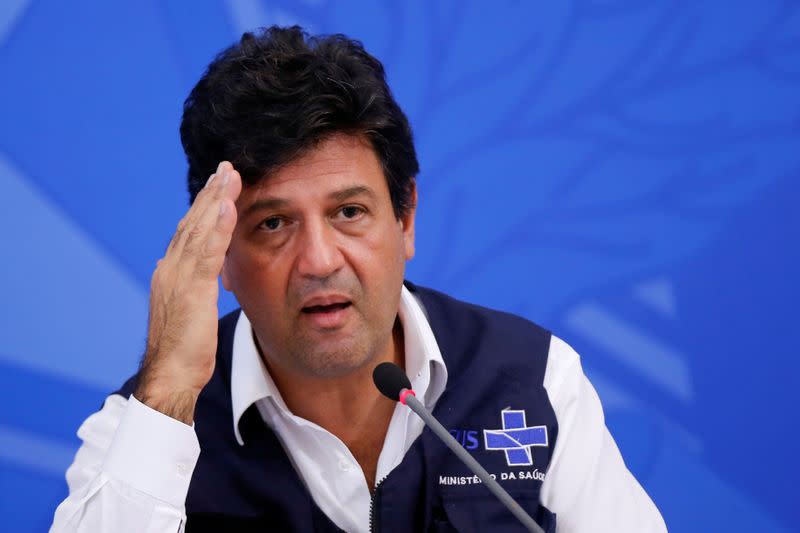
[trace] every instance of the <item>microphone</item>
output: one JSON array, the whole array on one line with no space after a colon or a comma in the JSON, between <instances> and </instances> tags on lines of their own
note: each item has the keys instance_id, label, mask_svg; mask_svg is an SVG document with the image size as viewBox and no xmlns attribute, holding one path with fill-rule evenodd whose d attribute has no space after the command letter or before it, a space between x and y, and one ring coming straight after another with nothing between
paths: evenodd
<instances>
[{"instance_id":1,"label":"microphone","mask_svg":"<svg viewBox=\"0 0 800 533\"><path fill-rule=\"evenodd\" d=\"M394 401L401 401L400 396L404 389L411 391L411 384L409 379L403 370L398 366L389 362L384 362L375 367L373 371L373 379L374 383L380 392L385 396Z\"/></svg>"},{"instance_id":2,"label":"microphone","mask_svg":"<svg viewBox=\"0 0 800 533\"><path fill-rule=\"evenodd\" d=\"M380 392L391 400L398 401L407 406L419 416L425 423L463 463L479 477L484 484L531 533L544 533L543 529L530 516L453 437L424 406L416 397L409 380L404 371L394 363L385 362L378 365L373 372L373 381Z\"/></svg>"}]
</instances>

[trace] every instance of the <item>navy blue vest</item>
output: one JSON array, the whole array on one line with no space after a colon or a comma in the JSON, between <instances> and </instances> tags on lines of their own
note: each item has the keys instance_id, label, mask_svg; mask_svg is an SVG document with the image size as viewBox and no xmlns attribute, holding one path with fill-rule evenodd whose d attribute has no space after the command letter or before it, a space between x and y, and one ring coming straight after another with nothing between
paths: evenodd
<instances>
[{"instance_id":1,"label":"navy blue vest","mask_svg":"<svg viewBox=\"0 0 800 533\"><path fill-rule=\"evenodd\" d=\"M447 387L433 411L439 420L548 532L555 532L555 516L539 504L539 492L557 437L557 422L543 385L551 333L519 317L460 302L446 295L405 282L407 287L422 301L449 374ZM217 361L213 377L200 395L195 412L195 426L202 451L192 478L186 502L187 532L220 531L341 531L319 508L303 485L275 434L264 422L254 404L242 416L239 426L245 445L239 446L233 432L230 380L233 335L239 313L238 309L220 319ZM521 525L439 440L427 427L408 451L400 465L379 483L373 495L371 525L374 532L448 531L523 531ZM496 448L497 440L484 435L484 430L513 429L546 425L547 444L507 452ZM128 397L135 389L136 375L116 393ZM504 421L503 410L524 411L524 426L518 412ZM540 438L543 432L540 428L530 435Z\"/></svg>"}]
</instances>

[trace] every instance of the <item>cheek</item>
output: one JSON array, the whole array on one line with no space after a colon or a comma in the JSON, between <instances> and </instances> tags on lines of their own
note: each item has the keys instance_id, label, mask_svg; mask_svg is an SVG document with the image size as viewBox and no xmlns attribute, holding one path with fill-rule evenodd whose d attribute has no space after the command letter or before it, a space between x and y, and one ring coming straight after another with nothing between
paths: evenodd
<instances>
[{"instance_id":1,"label":"cheek","mask_svg":"<svg viewBox=\"0 0 800 533\"><path fill-rule=\"evenodd\" d=\"M287 304L286 296L287 278L280 272L279 265L269 257L262 253L244 253L240 252L233 261L235 280L235 288L234 293L240 305L257 330L270 337L283 338L291 330L291 326L287 321L288 315L286 311Z\"/></svg>"},{"instance_id":2,"label":"cheek","mask_svg":"<svg viewBox=\"0 0 800 533\"><path fill-rule=\"evenodd\" d=\"M360 268L368 272L359 273L366 285L371 282L386 285L385 290L389 292L396 289L395 285L398 280L402 281L405 259L405 243L401 233L395 225L388 225L382 231L378 231L356 241L353 246L356 269ZM369 277L368 281L363 279L364 275Z\"/></svg>"},{"instance_id":3,"label":"cheek","mask_svg":"<svg viewBox=\"0 0 800 533\"><path fill-rule=\"evenodd\" d=\"M269 295L271 301L275 301L283 291L279 290L282 280L285 284L285 276L282 262L274 257L256 249L241 246L230 252L226 262L229 278L232 283L233 290L240 302L258 298L263 300L264 295Z\"/></svg>"}]
</instances>

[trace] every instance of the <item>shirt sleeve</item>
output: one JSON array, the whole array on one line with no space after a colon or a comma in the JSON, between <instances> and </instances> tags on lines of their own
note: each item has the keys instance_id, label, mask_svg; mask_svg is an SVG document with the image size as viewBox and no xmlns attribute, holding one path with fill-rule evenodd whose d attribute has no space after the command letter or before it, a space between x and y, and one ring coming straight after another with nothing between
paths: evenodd
<instances>
[{"instance_id":1,"label":"shirt sleeve","mask_svg":"<svg viewBox=\"0 0 800 533\"><path fill-rule=\"evenodd\" d=\"M549 469L541 490L542 504L557 515L557 533L597 532L644 533L666 532L666 526L656 506L627 468L617 447L605 424L602 406L595 390L583 372L578 355L570 346L556 336L552 336L544 383L558 422L558 434Z\"/></svg>"},{"instance_id":2,"label":"shirt sleeve","mask_svg":"<svg viewBox=\"0 0 800 533\"><path fill-rule=\"evenodd\" d=\"M129 399L112 394L106 400L101 410L87 418L78 431L82 444L66 474L69 495L56 509L50 533L109 531L139 533L182 532L185 524L185 501L191 479L200 451L199 444L193 428L146 406L131 395Z\"/></svg>"}]
</instances>

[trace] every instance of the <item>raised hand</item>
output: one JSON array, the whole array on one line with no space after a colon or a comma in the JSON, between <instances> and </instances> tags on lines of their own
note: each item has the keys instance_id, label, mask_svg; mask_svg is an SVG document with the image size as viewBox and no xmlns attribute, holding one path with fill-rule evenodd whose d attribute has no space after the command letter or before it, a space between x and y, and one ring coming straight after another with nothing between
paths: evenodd
<instances>
[{"instance_id":1,"label":"raised hand","mask_svg":"<svg viewBox=\"0 0 800 533\"><path fill-rule=\"evenodd\" d=\"M134 396L149 407L191 425L198 395L213 375L218 338L218 279L237 219L235 203L242 189L241 177L229 162L223 161L197 196L192 206L180 222L163 258L158 261L151 280L150 307L147 347Z\"/></svg>"}]
</instances>

